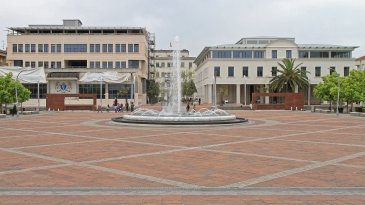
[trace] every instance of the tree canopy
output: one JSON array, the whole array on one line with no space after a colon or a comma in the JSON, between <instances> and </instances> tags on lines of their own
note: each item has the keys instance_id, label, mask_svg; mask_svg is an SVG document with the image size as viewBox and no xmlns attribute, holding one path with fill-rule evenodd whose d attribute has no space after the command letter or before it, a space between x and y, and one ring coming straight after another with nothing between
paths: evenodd
<instances>
[{"instance_id":1,"label":"tree canopy","mask_svg":"<svg viewBox=\"0 0 365 205\"><path fill-rule=\"evenodd\" d=\"M298 86L299 88L303 88L308 86L309 84L307 74L309 72L301 70L299 67L302 64L299 64L295 66L295 59L292 59L284 58L281 63L279 61L278 65L282 68L277 70L278 73L279 74L270 80L271 85L271 89L275 92L280 92L284 91L287 92L291 92L295 91L295 87Z\"/></svg>"}]
</instances>

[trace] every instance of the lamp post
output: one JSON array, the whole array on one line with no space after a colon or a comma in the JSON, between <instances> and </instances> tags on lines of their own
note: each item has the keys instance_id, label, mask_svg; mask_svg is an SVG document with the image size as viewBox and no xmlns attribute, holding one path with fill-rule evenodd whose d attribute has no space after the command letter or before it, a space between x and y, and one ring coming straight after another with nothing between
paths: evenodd
<instances>
[{"instance_id":1,"label":"lamp post","mask_svg":"<svg viewBox=\"0 0 365 205\"><path fill-rule=\"evenodd\" d=\"M246 100L247 96L247 92L246 87L247 87L246 84L246 77L247 79L246 75L243 76L244 82L244 104L246 107L247 103L247 98Z\"/></svg>"},{"instance_id":2,"label":"lamp post","mask_svg":"<svg viewBox=\"0 0 365 205\"><path fill-rule=\"evenodd\" d=\"M102 84L103 78L104 77L100 76L100 106L102 110Z\"/></svg>"},{"instance_id":3,"label":"lamp post","mask_svg":"<svg viewBox=\"0 0 365 205\"><path fill-rule=\"evenodd\" d=\"M16 108L18 109L18 97L17 86L18 78L22 72L26 71L28 70L21 70L18 74L16 78L15 89L16 104ZM17 110L17 117L19 117L19 113Z\"/></svg>"},{"instance_id":4,"label":"lamp post","mask_svg":"<svg viewBox=\"0 0 365 205\"><path fill-rule=\"evenodd\" d=\"M216 106L216 71L214 71L214 77L213 92L213 105L215 109Z\"/></svg>"}]
</instances>

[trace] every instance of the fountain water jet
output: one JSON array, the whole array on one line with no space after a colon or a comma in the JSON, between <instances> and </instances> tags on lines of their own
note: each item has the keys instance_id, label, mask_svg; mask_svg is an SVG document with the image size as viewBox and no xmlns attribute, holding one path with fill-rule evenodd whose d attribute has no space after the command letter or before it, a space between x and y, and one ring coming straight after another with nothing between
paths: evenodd
<instances>
[{"instance_id":1,"label":"fountain water jet","mask_svg":"<svg viewBox=\"0 0 365 205\"><path fill-rule=\"evenodd\" d=\"M173 66L171 72L170 86L167 105L162 108L162 111L157 111L152 109L140 108L129 114L124 115L123 117L113 118L112 120L116 122L126 123L149 124L162 124L185 125L217 124L229 124L247 122L247 119L242 118L238 118L234 115L232 115L223 110L213 107L210 109L203 108L197 111L193 110L192 112L186 112L182 105L181 71L179 38L175 37L173 45Z\"/></svg>"}]
</instances>

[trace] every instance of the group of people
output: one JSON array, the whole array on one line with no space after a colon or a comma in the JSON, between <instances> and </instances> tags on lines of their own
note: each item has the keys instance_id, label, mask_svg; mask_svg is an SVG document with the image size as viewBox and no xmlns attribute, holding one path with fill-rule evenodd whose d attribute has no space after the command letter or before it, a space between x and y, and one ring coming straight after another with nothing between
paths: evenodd
<instances>
[{"instance_id":1,"label":"group of people","mask_svg":"<svg viewBox=\"0 0 365 205\"><path fill-rule=\"evenodd\" d=\"M128 102L126 102L124 106L122 103L118 103L118 99L117 101L116 97L113 103L113 108L116 113L119 112L125 112L123 111L129 112L129 111L133 112L135 108L135 106L133 102L131 102L130 106ZM102 107L103 106L99 105L98 106L97 112L102 112ZM106 109L109 113L109 110L111 110L110 105L108 104Z\"/></svg>"}]
</instances>

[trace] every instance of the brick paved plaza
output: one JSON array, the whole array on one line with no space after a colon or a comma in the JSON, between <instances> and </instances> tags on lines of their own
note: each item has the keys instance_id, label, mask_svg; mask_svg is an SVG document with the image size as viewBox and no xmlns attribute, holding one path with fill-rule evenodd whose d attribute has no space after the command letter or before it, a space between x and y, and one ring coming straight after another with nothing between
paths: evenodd
<instances>
[{"instance_id":1,"label":"brick paved plaza","mask_svg":"<svg viewBox=\"0 0 365 205\"><path fill-rule=\"evenodd\" d=\"M365 204L365 119L346 115L321 114L305 112L277 111L235 111L234 114L249 119L249 123L238 125L208 126L143 126L117 125L109 120L113 117L120 116L120 113L72 112L53 112L32 116L10 117L0 120L0 204L144 204L172 204L176 205L189 204L250 204L264 205L293 204L297 205L332 204Z\"/></svg>"}]
</instances>

